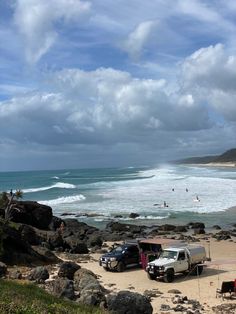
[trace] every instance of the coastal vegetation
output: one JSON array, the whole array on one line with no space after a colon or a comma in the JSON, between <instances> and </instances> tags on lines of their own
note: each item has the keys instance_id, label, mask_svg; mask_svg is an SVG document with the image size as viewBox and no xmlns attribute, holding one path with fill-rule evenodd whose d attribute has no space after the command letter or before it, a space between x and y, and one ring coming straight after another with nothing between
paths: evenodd
<instances>
[{"instance_id":1,"label":"coastal vegetation","mask_svg":"<svg viewBox=\"0 0 236 314\"><path fill-rule=\"evenodd\" d=\"M5 280L0 279L0 313L3 314L9 313L20 314L68 314L66 313L75 314L83 314L87 313L96 314L100 314L103 312L97 308L75 303L71 301L58 298L47 293L47 292L33 284L28 284L24 282L20 282Z\"/></svg>"}]
</instances>

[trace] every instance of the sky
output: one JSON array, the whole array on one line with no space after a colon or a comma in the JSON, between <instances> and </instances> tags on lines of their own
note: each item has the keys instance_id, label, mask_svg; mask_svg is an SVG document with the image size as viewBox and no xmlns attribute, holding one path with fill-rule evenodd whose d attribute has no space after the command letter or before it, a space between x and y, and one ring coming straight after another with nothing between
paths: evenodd
<instances>
[{"instance_id":1,"label":"sky","mask_svg":"<svg viewBox=\"0 0 236 314\"><path fill-rule=\"evenodd\" d=\"M155 165L161 162L185 157L218 154L236 146L236 1L230 0L93 0L0 0L0 171L133 166Z\"/></svg>"}]
</instances>

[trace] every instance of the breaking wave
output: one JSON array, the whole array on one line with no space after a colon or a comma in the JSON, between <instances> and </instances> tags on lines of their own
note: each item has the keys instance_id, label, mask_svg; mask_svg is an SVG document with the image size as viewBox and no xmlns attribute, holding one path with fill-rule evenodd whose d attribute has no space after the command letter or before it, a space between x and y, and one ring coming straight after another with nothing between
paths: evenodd
<instances>
[{"instance_id":1,"label":"breaking wave","mask_svg":"<svg viewBox=\"0 0 236 314\"><path fill-rule=\"evenodd\" d=\"M65 197L60 197L56 199L48 200L44 200L39 202L41 203L49 206L53 206L61 204L68 204L73 203L78 201L82 201L86 199L86 197L84 195L80 194L78 195L71 196Z\"/></svg>"},{"instance_id":2,"label":"breaking wave","mask_svg":"<svg viewBox=\"0 0 236 314\"><path fill-rule=\"evenodd\" d=\"M72 184L61 182L59 182L50 186L46 186L37 188L33 188L23 189L23 192L26 193L31 193L43 191L49 190L54 188L67 189L72 189L76 188L76 186Z\"/></svg>"}]
</instances>

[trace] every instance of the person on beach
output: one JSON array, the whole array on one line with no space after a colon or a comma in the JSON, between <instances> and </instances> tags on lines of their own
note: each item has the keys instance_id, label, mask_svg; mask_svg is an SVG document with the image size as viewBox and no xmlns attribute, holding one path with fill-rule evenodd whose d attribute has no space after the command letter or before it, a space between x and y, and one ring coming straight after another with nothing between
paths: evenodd
<instances>
[{"instance_id":1,"label":"person on beach","mask_svg":"<svg viewBox=\"0 0 236 314\"><path fill-rule=\"evenodd\" d=\"M186 192L188 192L188 188L186 188Z\"/></svg>"}]
</instances>

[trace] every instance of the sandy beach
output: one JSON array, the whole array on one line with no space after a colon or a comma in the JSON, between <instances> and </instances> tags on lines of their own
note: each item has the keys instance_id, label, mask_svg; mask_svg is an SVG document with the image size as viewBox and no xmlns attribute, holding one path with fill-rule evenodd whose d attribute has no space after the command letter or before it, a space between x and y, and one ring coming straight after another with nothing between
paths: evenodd
<instances>
[{"instance_id":1,"label":"sandy beach","mask_svg":"<svg viewBox=\"0 0 236 314\"><path fill-rule=\"evenodd\" d=\"M175 278L174 283L166 283L160 280L149 280L145 271L141 269L133 268L122 273L112 272L106 272L103 268L99 266L98 261L101 254L92 254L92 260L83 265L84 267L91 270L99 276L101 284L108 289L115 292L122 290L127 290L142 293L146 290L158 291L157 296L152 299L153 313L161 313L160 309L162 304L166 304L173 307L172 299L175 294L167 292L172 289L177 289L182 292L181 296L186 296L190 299L198 300L204 307L204 313L213 313L212 306L218 305L224 303L231 303L236 302L236 298L222 300L221 298L216 298L216 289L221 287L222 281L231 281L236 279L236 239L231 240L219 241L212 238L206 239L206 236L202 236L200 242L201 244L205 246L207 254L209 254L209 247L212 261L207 263L201 276L200 277L181 275ZM173 313L175 312L170 310L162 313Z\"/></svg>"}]
</instances>

